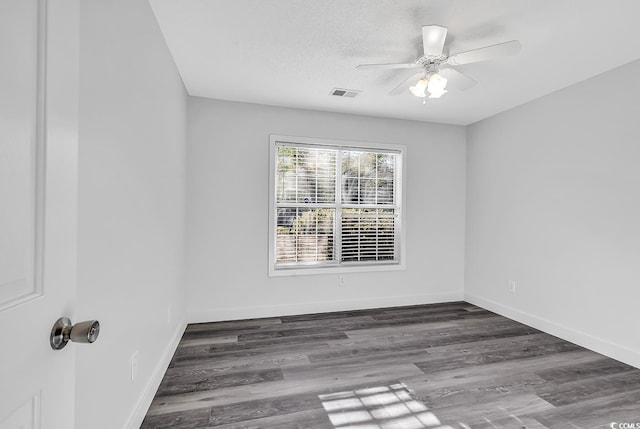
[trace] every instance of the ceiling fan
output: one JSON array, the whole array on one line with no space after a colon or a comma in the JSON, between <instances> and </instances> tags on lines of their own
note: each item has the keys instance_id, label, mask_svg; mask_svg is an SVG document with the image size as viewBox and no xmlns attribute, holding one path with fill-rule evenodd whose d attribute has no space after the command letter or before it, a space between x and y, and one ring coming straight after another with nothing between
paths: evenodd
<instances>
[{"instance_id":1,"label":"ceiling fan","mask_svg":"<svg viewBox=\"0 0 640 429\"><path fill-rule=\"evenodd\" d=\"M421 71L411 76L390 91L390 95L399 95L409 83L418 79L414 86L409 87L410 92L415 96L425 98L428 92L428 98L439 98L447 92L446 86L449 84L461 90L465 90L474 86L477 82L454 68L454 66L478 62L506 56L516 55L521 50L521 43L517 40L509 41L472 50L450 55L444 49L445 40L447 35L447 27L435 25L424 25L422 31L424 54L412 63L368 64L357 65L357 69L363 70L370 69L421 69Z\"/></svg>"}]
</instances>

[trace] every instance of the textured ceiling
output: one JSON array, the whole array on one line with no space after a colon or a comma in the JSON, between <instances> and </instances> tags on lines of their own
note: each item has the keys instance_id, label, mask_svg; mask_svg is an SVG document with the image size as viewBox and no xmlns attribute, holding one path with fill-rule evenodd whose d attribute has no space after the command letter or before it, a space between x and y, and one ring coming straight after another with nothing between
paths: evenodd
<instances>
[{"instance_id":1,"label":"textured ceiling","mask_svg":"<svg viewBox=\"0 0 640 429\"><path fill-rule=\"evenodd\" d=\"M640 1L634 0L405 0L149 0L188 91L194 96L318 110L466 125L640 58ZM453 89L440 99L423 101L407 93L390 97L387 92L416 70L355 70L359 63L414 62L421 47L421 25L436 24L449 27L446 48L452 54L514 39L520 40L523 46L519 56L461 66L457 69L478 80L478 85L464 92ZM364 91L353 99L328 96L334 87Z\"/></svg>"}]
</instances>

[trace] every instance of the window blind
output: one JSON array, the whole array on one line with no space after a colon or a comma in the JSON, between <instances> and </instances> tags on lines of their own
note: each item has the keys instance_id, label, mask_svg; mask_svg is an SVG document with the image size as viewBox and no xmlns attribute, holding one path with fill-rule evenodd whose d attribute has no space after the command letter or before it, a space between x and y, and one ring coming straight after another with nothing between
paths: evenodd
<instances>
[{"instance_id":1,"label":"window blind","mask_svg":"<svg viewBox=\"0 0 640 429\"><path fill-rule=\"evenodd\" d=\"M395 151L288 143L278 143L276 147L275 180L275 268L310 266L331 266L382 263L393 263L398 260L399 234L397 221L400 208L397 203L398 175L397 169L399 153Z\"/></svg>"}]
</instances>

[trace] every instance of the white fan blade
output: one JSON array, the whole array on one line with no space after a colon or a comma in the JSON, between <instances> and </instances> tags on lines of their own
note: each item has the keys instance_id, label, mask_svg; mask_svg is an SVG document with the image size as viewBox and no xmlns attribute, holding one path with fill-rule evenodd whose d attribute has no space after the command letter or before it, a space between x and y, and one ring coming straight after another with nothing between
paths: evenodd
<instances>
[{"instance_id":1,"label":"white fan blade","mask_svg":"<svg viewBox=\"0 0 640 429\"><path fill-rule=\"evenodd\" d=\"M448 28L436 25L430 25L426 26L422 26L422 32L424 52L425 56L430 57L439 57L443 54L444 45L447 34Z\"/></svg>"},{"instance_id":2,"label":"white fan blade","mask_svg":"<svg viewBox=\"0 0 640 429\"><path fill-rule=\"evenodd\" d=\"M517 40L510 41L477 49L464 52L453 55L447 59L447 63L451 65L459 65L478 62L500 57L515 55L521 50L521 43Z\"/></svg>"},{"instance_id":3,"label":"white fan blade","mask_svg":"<svg viewBox=\"0 0 640 429\"><path fill-rule=\"evenodd\" d=\"M375 69L404 69L417 68L421 66L415 63L391 63L389 64L362 64L355 67L360 70Z\"/></svg>"},{"instance_id":4,"label":"white fan blade","mask_svg":"<svg viewBox=\"0 0 640 429\"><path fill-rule=\"evenodd\" d=\"M462 90L466 90L476 85L477 81L456 70L452 68L443 68L437 72L448 80L447 84L453 86L456 88Z\"/></svg>"},{"instance_id":5,"label":"white fan blade","mask_svg":"<svg viewBox=\"0 0 640 429\"><path fill-rule=\"evenodd\" d=\"M389 92L389 95L398 95L407 90L407 85L413 80L422 77L423 73L424 72L420 72L409 77L402 82L394 88Z\"/></svg>"}]
</instances>

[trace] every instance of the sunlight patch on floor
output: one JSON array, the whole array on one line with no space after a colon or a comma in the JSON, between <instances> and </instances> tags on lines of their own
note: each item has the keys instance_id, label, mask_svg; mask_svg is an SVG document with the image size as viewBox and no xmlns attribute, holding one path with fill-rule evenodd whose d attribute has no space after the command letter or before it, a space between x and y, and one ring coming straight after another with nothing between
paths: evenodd
<instances>
[{"instance_id":1,"label":"sunlight patch on floor","mask_svg":"<svg viewBox=\"0 0 640 429\"><path fill-rule=\"evenodd\" d=\"M319 396L333 426L338 429L454 429L449 426L442 424L434 413L428 410L426 406L412 398L409 390L403 382L386 386L380 386L320 395Z\"/></svg>"}]
</instances>

